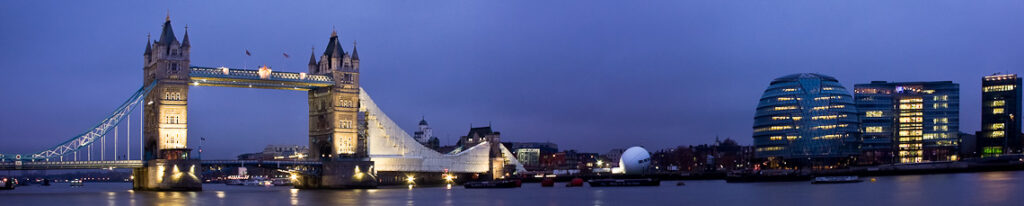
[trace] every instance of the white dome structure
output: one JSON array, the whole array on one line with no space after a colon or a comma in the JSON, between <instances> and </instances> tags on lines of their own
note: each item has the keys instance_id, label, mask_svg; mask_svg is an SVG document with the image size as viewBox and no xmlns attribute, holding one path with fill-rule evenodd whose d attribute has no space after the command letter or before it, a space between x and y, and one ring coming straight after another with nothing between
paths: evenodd
<instances>
[{"instance_id":1,"label":"white dome structure","mask_svg":"<svg viewBox=\"0 0 1024 206\"><path fill-rule=\"evenodd\" d=\"M619 165L624 173L629 175L638 174L642 174L646 171L649 166L651 161L650 154L647 150L643 148L638 146L634 146L629 148L623 152L619 161Z\"/></svg>"}]
</instances>

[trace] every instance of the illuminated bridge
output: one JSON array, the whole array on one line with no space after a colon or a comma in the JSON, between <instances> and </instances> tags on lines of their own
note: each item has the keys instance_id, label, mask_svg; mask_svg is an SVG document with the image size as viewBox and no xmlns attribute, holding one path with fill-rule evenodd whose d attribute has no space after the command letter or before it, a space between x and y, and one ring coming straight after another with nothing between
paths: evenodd
<instances>
[{"instance_id":1,"label":"illuminated bridge","mask_svg":"<svg viewBox=\"0 0 1024 206\"><path fill-rule=\"evenodd\" d=\"M318 61L315 54L310 57L308 72L287 72L275 71L265 66L255 69L241 69L221 67L188 66L191 46L187 30L181 42L174 36L168 17L159 40L147 41L144 57L144 84L96 125L50 148L30 154L11 154L0 151L0 170L102 169L121 168L134 168L135 189L148 190L198 190L201 186L198 174L180 175L191 171L178 168L192 168L216 165L227 166L261 166L283 168L314 168L297 179L297 188L348 188L369 187L408 175L468 175L495 178L524 170L517 160L495 139L487 139L482 143L447 154L439 153L420 144L388 117L359 85L359 57L354 45L351 54L343 50L336 34L332 34L326 49ZM303 91L308 93L310 125L310 158L301 161L198 160L190 157L190 150L187 146L187 116L188 90L189 86L207 86L270 89ZM133 131L130 115L140 104L144 107Z\"/></svg>"}]
</instances>

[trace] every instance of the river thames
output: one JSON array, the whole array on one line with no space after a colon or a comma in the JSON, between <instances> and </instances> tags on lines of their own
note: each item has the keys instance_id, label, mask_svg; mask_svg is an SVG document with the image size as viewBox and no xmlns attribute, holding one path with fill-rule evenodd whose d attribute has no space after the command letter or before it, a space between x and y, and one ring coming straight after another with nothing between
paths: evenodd
<instances>
[{"instance_id":1,"label":"river thames","mask_svg":"<svg viewBox=\"0 0 1024 206\"><path fill-rule=\"evenodd\" d=\"M403 187L393 187L359 190L299 190L288 187L228 186L220 184L206 184L202 192L131 192L129 183L88 183L83 187L69 187L66 183L45 187L36 185L19 187L14 190L0 192L1 205L49 205L60 204L83 205L338 205L1024 205L1024 171L1007 172L997 172L871 177L864 177L865 182L848 184L813 185L808 182L752 183L726 183L722 180L703 180L685 181L685 186L676 186L676 181L663 181L659 187L577 188L566 188L562 182L553 188L544 188L536 183L524 184L522 188L506 189L474 189L434 187L421 187L410 189Z\"/></svg>"}]
</instances>

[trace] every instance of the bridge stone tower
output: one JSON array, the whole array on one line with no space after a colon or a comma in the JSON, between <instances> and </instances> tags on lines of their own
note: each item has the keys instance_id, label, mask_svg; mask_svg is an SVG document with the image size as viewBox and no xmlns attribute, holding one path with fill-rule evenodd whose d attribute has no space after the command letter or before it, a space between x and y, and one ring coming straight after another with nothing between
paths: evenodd
<instances>
[{"instance_id":1,"label":"bridge stone tower","mask_svg":"<svg viewBox=\"0 0 1024 206\"><path fill-rule=\"evenodd\" d=\"M335 83L333 86L314 89L308 92L309 110L309 132L310 158L323 161L322 176L302 176L295 186L299 188L358 188L375 187L377 182L374 175L366 175L373 172L373 162L369 161L366 148L365 113L359 112L360 104L359 95L360 91L359 78L359 57L354 42L352 53L348 53L343 50L336 30L331 36L326 49L321 56L319 61L316 60L315 51L311 55L308 67L310 74L330 75Z\"/></svg>"},{"instance_id":2,"label":"bridge stone tower","mask_svg":"<svg viewBox=\"0 0 1024 206\"><path fill-rule=\"evenodd\" d=\"M158 40L153 42L147 41L144 57L144 86L156 82L156 85L144 99L144 131L143 138L145 167L133 170L134 186L135 190L201 190L201 182L196 169L200 168L198 160L191 160L189 156L190 151L187 147L187 106L190 57L190 42L187 29L181 43L175 36L168 16L163 25L162 31Z\"/></svg>"}]
</instances>

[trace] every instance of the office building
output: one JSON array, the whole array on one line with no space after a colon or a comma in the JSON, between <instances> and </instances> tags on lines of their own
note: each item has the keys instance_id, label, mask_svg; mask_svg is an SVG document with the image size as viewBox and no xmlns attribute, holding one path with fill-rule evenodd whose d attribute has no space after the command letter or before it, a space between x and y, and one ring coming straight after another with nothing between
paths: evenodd
<instances>
[{"instance_id":1,"label":"office building","mask_svg":"<svg viewBox=\"0 0 1024 206\"><path fill-rule=\"evenodd\" d=\"M872 83L855 85L855 93L863 140L861 163L879 164L884 163L914 163L932 161L949 161L958 159L959 149L959 85L950 81L926 82L896 82L872 81Z\"/></svg>"}]
</instances>

